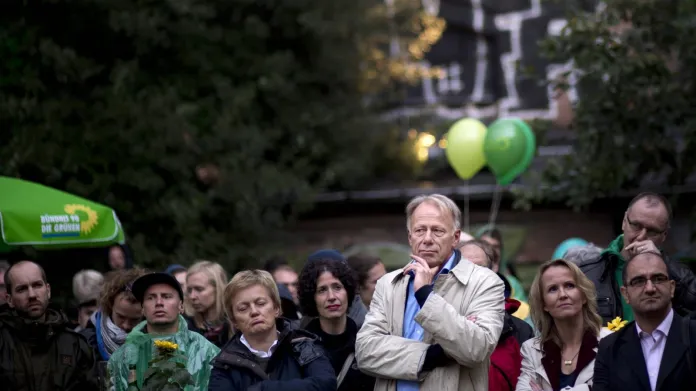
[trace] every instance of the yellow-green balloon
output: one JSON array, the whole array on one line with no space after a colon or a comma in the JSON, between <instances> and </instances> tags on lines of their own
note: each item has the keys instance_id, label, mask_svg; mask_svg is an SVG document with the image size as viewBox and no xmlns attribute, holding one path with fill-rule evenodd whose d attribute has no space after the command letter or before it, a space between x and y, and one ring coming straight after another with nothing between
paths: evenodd
<instances>
[{"instance_id":1,"label":"yellow-green balloon","mask_svg":"<svg viewBox=\"0 0 696 391\"><path fill-rule=\"evenodd\" d=\"M447 135L447 141L446 154L448 161L459 177L466 180L470 179L482 169L486 163L483 147L486 136L487 130L486 126L478 120L470 118L466 118L458 121L451 127Z\"/></svg>"}]
</instances>

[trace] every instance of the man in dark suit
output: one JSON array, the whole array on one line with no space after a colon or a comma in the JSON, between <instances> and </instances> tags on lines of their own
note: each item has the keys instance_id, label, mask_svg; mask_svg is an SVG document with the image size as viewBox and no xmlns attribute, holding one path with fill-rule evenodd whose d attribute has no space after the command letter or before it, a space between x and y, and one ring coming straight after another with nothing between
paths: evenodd
<instances>
[{"instance_id":1,"label":"man in dark suit","mask_svg":"<svg viewBox=\"0 0 696 391\"><path fill-rule=\"evenodd\" d=\"M593 391L613 391L620 389L635 391L667 391L694 390L694 384L690 383L693 375L692 360L686 357L696 349L693 338L686 344L682 328L694 326L673 311L671 302L675 291L675 282L669 278L668 268L663 257L657 252L640 253L628 261L622 275L624 286L620 287L624 300L631 306L635 316L635 321L627 324L624 328L601 340L595 364Z\"/></svg>"}]
</instances>

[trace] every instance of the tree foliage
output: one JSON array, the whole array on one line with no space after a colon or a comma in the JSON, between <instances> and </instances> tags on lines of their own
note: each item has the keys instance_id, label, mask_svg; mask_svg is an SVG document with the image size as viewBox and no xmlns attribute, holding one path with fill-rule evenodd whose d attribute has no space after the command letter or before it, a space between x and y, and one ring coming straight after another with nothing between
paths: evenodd
<instances>
[{"instance_id":1,"label":"tree foliage","mask_svg":"<svg viewBox=\"0 0 696 391\"><path fill-rule=\"evenodd\" d=\"M352 187L384 165L389 155L380 154L379 124L373 114L386 88L419 76L412 63L441 34L443 22L422 13L414 0L403 0L389 10L379 0L173 0L167 1L105 0L20 1L2 8L0 23L0 174L21 177L81 195L116 208L141 264L150 265L210 257L235 268L235 260L259 257L258 245L273 242L272 232L309 205L317 190ZM390 54L390 43L402 50Z\"/></svg>"},{"instance_id":2,"label":"tree foliage","mask_svg":"<svg viewBox=\"0 0 696 391\"><path fill-rule=\"evenodd\" d=\"M626 0L606 0L594 13L583 10L581 2L568 2L568 23L560 36L546 38L541 47L547 57L560 63L571 61L574 68L560 79L551 81L558 89L567 89L571 80L575 79L579 100L575 108L574 128L577 138L573 154L551 166L540 179L542 185L533 194L554 199L565 199L574 207L586 206L595 199L615 194L619 191L650 187L662 188L683 185L696 168L696 90L696 3L692 1Z\"/></svg>"}]
</instances>

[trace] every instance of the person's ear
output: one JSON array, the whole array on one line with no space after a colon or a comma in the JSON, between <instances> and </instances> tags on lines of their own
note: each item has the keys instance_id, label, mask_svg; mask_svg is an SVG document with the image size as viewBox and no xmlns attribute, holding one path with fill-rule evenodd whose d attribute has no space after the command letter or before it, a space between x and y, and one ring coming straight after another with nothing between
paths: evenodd
<instances>
[{"instance_id":1,"label":"person's ear","mask_svg":"<svg viewBox=\"0 0 696 391\"><path fill-rule=\"evenodd\" d=\"M630 304L630 300L627 292L628 292L627 288L624 286L623 285L620 289L623 298L626 303L626 304Z\"/></svg>"},{"instance_id":2,"label":"person's ear","mask_svg":"<svg viewBox=\"0 0 696 391\"><path fill-rule=\"evenodd\" d=\"M454 233L454 239L453 249L457 249L456 248L460 241L461 235L461 230L456 230Z\"/></svg>"},{"instance_id":3,"label":"person's ear","mask_svg":"<svg viewBox=\"0 0 696 391\"><path fill-rule=\"evenodd\" d=\"M669 282L670 290L670 296L673 300L675 291L676 285L676 284L674 280L670 280Z\"/></svg>"}]
</instances>

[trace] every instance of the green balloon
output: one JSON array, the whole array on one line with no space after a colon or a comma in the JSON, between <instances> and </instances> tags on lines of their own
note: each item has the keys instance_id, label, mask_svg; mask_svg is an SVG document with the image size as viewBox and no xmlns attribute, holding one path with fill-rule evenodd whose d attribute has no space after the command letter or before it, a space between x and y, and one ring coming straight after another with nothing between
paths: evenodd
<instances>
[{"instance_id":1,"label":"green balloon","mask_svg":"<svg viewBox=\"0 0 696 391\"><path fill-rule=\"evenodd\" d=\"M484 154L489 167L496 177L497 180L500 185L508 185L528 168L534 157L536 149L536 143L535 136L530 127L522 120L515 118L504 118L496 121L489 126L484 143Z\"/></svg>"}]
</instances>

